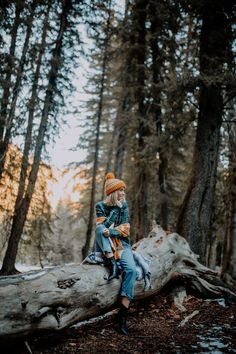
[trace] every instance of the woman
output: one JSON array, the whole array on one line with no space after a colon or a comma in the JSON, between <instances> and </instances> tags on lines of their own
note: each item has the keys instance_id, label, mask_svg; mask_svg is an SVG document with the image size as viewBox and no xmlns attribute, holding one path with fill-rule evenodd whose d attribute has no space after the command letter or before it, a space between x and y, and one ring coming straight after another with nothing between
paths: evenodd
<instances>
[{"instance_id":1,"label":"woman","mask_svg":"<svg viewBox=\"0 0 236 354\"><path fill-rule=\"evenodd\" d=\"M129 236L130 227L129 222L128 204L125 200L125 192L126 184L121 180L116 178L112 173L107 173L105 180L105 193L106 197L104 201L98 202L96 205L96 240L95 247L97 252L102 252L106 258L107 263L110 268L110 273L108 279L108 281L119 277L118 269L116 261L118 260L122 270L122 282L120 294L120 308L117 319L120 333L128 335L126 323L129 305L134 295L134 288L136 277L136 268L130 243Z\"/></svg>"}]
</instances>

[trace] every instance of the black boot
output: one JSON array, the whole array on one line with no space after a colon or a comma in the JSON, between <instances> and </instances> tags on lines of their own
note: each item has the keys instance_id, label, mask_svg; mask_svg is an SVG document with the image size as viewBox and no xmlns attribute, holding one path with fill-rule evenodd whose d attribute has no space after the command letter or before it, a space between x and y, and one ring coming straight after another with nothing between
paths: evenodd
<instances>
[{"instance_id":1,"label":"black boot","mask_svg":"<svg viewBox=\"0 0 236 354\"><path fill-rule=\"evenodd\" d=\"M126 308L122 303L121 306L117 316L117 320L119 333L123 334L124 335L128 335L128 331L126 323L128 314L128 308Z\"/></svg>"},{"instance_id":2,"label":"black boot","mask_svg":"<svg viewBox=\"0 0 236 354\"><path fill-rule=\"evenodd\" d=\"M108 281L110 281L115 278L119 279L119 271L116 261L114 257L110 257L112 258L107 258L107 264L110 269L109 278L108 276Z\"/></svg>"}]
</instances>

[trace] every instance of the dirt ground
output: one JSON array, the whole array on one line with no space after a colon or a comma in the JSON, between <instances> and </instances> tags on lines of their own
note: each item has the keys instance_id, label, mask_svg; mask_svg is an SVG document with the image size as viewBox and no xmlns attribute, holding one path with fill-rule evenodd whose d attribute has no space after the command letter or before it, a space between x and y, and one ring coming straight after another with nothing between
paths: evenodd
<instances>
[{"instance_id":1,"label":"dirt ground","mask_svg":"<svg viewBox=\"0 0 236 354\"><path fill-rule=\"evenodd\" d=\"M129 335L124 336L117 333L114 323L114 315L97 322L85 325L79 328L71 328L56 334L45 335L28 341L30 349L27 349L23 342L19 343L10 348L1 348L1 354L7 354L11 353L18 354L28 354L31 350L33 354L42 354L107 353L132 353L136 354L147 353L175 353L179 354L184 353L210 353L214 354L227 353L236 353L236 304L225 304L224 299L212 300L203 300L190 296L184 304L186 311L182 312L176 308L168 295L163 293L154 297L134 304L130 309L128 321ZM189 314L194 316L183 323L183 322Z\"/></svg>"}]
</instances>

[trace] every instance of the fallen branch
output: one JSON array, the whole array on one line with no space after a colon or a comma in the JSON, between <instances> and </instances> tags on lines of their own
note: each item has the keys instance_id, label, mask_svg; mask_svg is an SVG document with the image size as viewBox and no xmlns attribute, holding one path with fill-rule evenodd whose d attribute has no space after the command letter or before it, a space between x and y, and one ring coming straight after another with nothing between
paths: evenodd
<instances>
[{"instance_id":1,"label":"fallen branch","mask_svg":"<svg viewBox=\"0 0 236 354\"><path fill-rule=\"evenodd\" d=\"M189 320L198 314L199 314L199 311L197 310L196 309L193 313L187 316L180 322L179 327L183 327Z\"/></svg>"}]
</instances>

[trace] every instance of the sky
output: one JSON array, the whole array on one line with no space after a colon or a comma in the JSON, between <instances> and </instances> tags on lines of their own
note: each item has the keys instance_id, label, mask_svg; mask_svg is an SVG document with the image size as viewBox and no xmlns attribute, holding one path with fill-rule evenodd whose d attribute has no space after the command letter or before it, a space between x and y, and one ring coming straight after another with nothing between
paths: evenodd
<instances>
[{"instance_id":1,"label":"sky","mask_svg":"<svg viewBox=\"0 0 236 354\"><path fill-rule=\"evenodd\" d=\"M76 192L74 189L75 185L82 182L81 179L77 178L76 181L73 177L75 171L71 170L67 173L62 175L58 169L53 169L53 172L54 176L57 180L57 182L50 180L48 182L48 187L50 203L52 208L52 210L56 210L57 206L59 202L64 202L68 200L72 203L78 202L80 198L80 193L77 188Z\"/></svg>"},{"instance_id":2,"label":"sky","mask_svg":"<svg viewBox=\"0 0 236 354\"><path fill-rule=\"evenodd\" d=\"M76 148L77 145L83 132L82 128L79 126L79 122L87 112L81 108L81 103L88 100L89 96L84 92L87 82L87 73L89 70L89 63L85 58L81 57L80 62L74 76L73 83L76 90L71 98L73 106L78 108L81 113L74 115L70 113L67 116L63 117L67 124L61 127L60 131L57 137L54 138L54 142L47 146L47 151L49 158L49 163L52 169L57 182L48 181L48 186L50 202L53 209L56 210L57 206L60 201L64 201L69 198L71 202L75 202L79 200L80 196L79 193L74 191L74 185L80 182L77 178L76 182L73 178L74 171L72 170L65 174L61 172L71 163L84 161L86 154L86 150ZM88 42L90 42L84 31L84 42L86 37ZM86 46L89 47L90 43L87 43Z\"/></svg>"},{"instance_id":3,"label":"sky","mask_svg":"<svg viewBox=\"0 0 236 354\"><path fill-rule=\"evenodd\" d=\"M65 117L70 126L64 128L56 139L54 144L48 146L47 150L49 154L50 158L50 165L62 169L70 163L75 162L79 162L83 160L86 155L86 151L82 150L83 149L72 150L78 143L80 137L83 133L82 129L78 125L78 116L68 115L68 117ZM88 99L88 95L86 95L83 89L86 85L87 81L86 75L89 70L89 63L85 58L81 57L76 74L75 82L75 87L78 88L74 96L74 103L79 106L81 102ZM86 50L93 46L93 42L87 36L85 27L83 25L80 29L80 35L83 40L84 44ZM114 4L115 8L121 12L119 13L124 13L125 7L125 0L119 0L117 3L115 0ZM84 118L81 115L84 113L80 113L80 118Z\"/></svg>"},{"instance_id":4,"label":"sky","mask_svg":"<svg viewBox=\"0 0 236 354\"><path fill-rule=\"evenodd\" d=\"M61 170L69 164L69 163L82 161L86 155L86 151L81 149L73 150L78 143L82 131L80 127L78 127L78 122L76 117L70 116L68 120L70 124L63 130L65 131L61 130L60 135L56 139L54 144L47 146L47 150L50 157L50 165L54 166Z\"/></svg>"}]
</instances>

